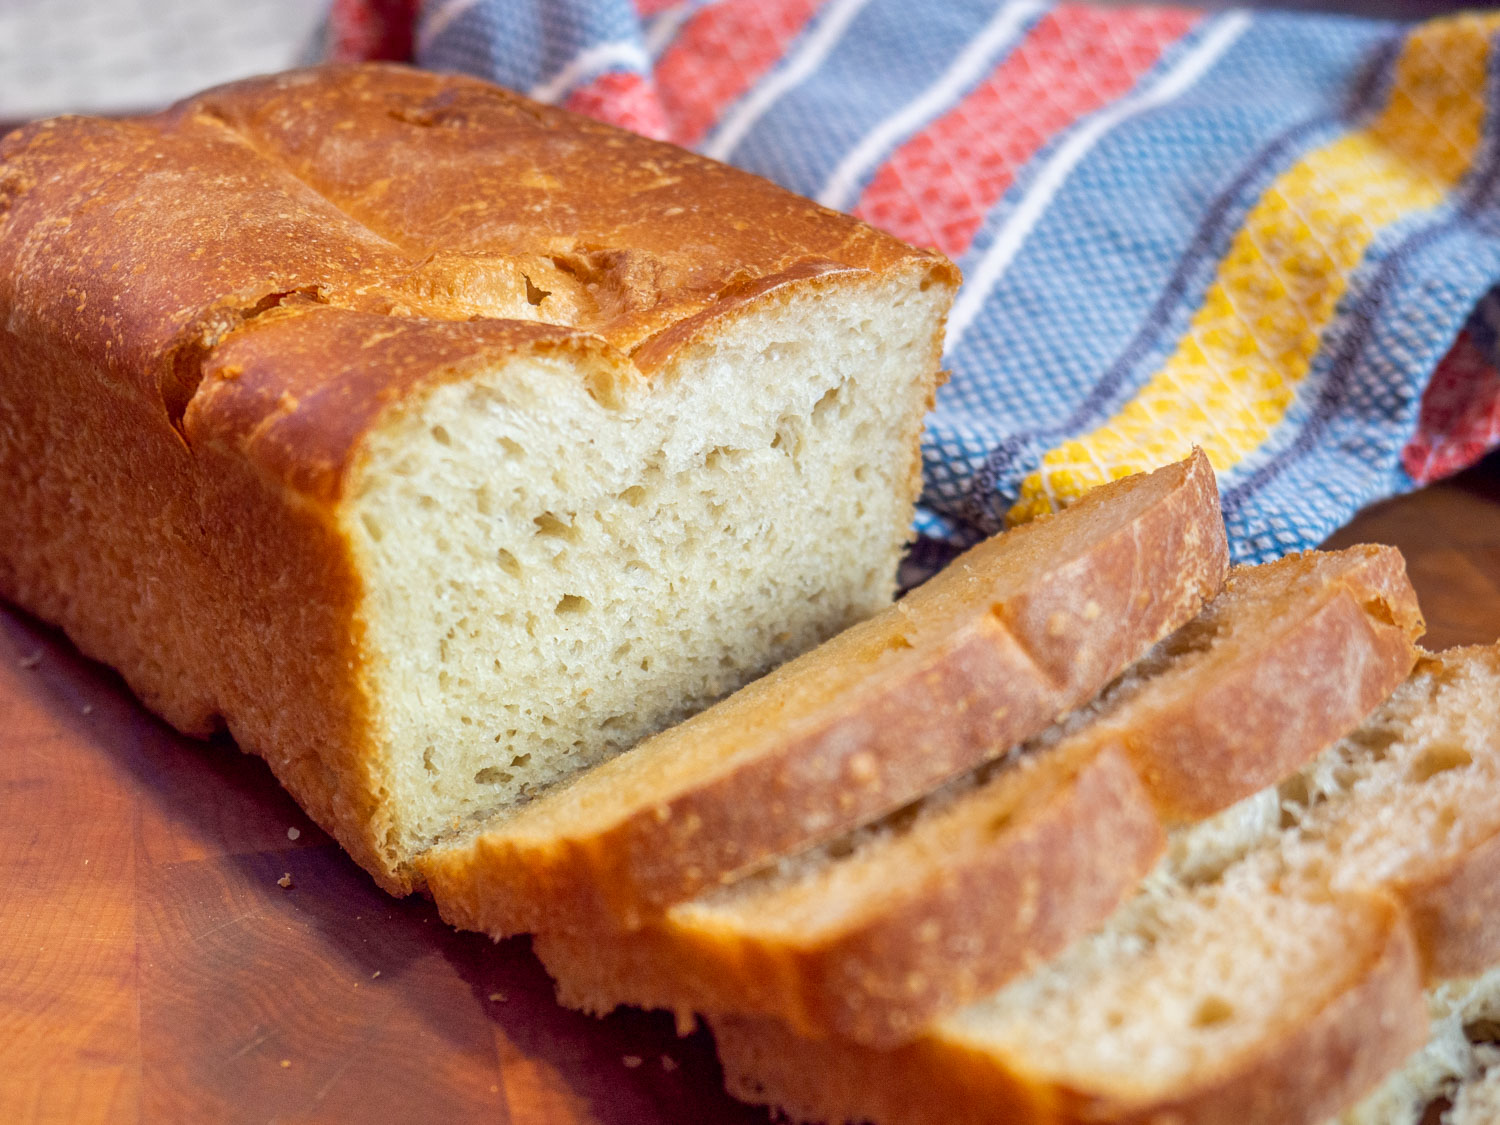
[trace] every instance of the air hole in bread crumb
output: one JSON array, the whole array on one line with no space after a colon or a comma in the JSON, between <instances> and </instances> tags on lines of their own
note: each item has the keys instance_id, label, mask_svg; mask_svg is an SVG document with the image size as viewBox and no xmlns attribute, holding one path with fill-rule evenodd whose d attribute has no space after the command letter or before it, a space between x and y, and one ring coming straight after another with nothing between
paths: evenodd
<instances>
[{"instance_id":1,"label":"air hole in bread crumb","mask_svg":"<svg viewBox=\"0 0 1500 1125\"><path fill-rule=\"evenodd\" d=\"M533 522L537 529L535 535L560 538L571 541L576 538L576 530L571 520L563 520L549 510L534 518Z\"/></svg>"},{"instance_id":2,"label":"air hole in bread crumb","mask_svg":"<svg viewBox=\"0 0 1500 1125\"><path fill-rule=\"evenodd\" d=\"M495 506L492 491L488 484L482 484L475 490L475 500L476 508L480 514L485 517L494 516Z\"/></svg>"},{"instance_id":3,"label":"air hole in bread crumb","mask_svg":"<svg viewBox=\"0 0 1500 1125\"><path fill-rule=\"evenodd\" d=\"M429 772L437 772L437 767L434 760L435 748L429 746L424 750L423 757L423 762L425 769Z\"/></svg>"},{"instance_id":4,"label":"air hole in bread crumb","mask_svg":"<svg viewBox=\"0 0 1500 1125\"><path fill-rule=\"evenodd\" d=\"M827 423L829 415L840 406L845 383L840 383L826 391L815 404L812 411L812 419L815 425L823 426ZM841 417L844 412L841 408L838 413Z\"/></svg>"},{"instance_id":5,"label":"air hole in bread crumb","mask_svg":"<svg viewBox=\"0 0 1500 1125\"><path fill-rule=\"evenodd\" d=\"M448 446L452 445L451 436L446 428L440 425L431 428L431 437L441 445Z\"/></svg>"},{"instance_id":6,"label":"air hole in bread crumb","mask_svg":"<svg viewBox=\"0 0 1500 1125\"><path fill-rule=\"evenodd\" d=\"M574 614L586 612L592 608L591 603L584 597L572 594L566 594L556 603L555 612L559 614Z\"/></svg>"},{"instance_id":7,"label":"air hole in bread crumb","mask_svg":"<svg viewBox=\"0 0 1500 1125\"><path fill-rule=\"evenodd\" d=\"M367 533L371 539L378 542L383 538L383 529L379 523L373 517L368 514L361 514L361 520Z\"/></svg>"},{"instance_id":8,"label":"air hole in bread crumb","mask_svg":"<svg viewBox=\"0 0 1500 1125\"><path fill-rule=\"evenodd\" d=\"M802 449L802 439L795 420L784 416L780 421L770 447L781 451L794 459L800 456Z\"/></svg>"},{"instance_id":9,"label":"air hole in bread crumb","mask_svg":"<svg viewBox=\"0 0 1500 1125\"><path fill-rule=\"evenodd\" d=\"M523 767L530 763L531 757L531 753L523 753L512 756L510 765L514 767Z\"/></svg>"},{"instance_id":10,"label":"air hole in bread crumb","mask_svg":"<svg viewBox=\"0 0 1500 1125\"><path fill-rule=\"evenodd\" d=\"M1424 782L1441 773L1472 764L1472 756L1466 748L1455 743L1439 743L1428 747L1411 763L1408 772L1409 776L1413 781Z\"/></svg>"},{"instance_id":11,"label":"air hole in bread crumb","mask_svg":"<svg viewBox=\"0 0 1500 1125\"><path fill-rule=\"evenodd\" d=\"M481 784L494 784L507 783L514 779L512 774L497 767L491 766L479 770L475 775L475 782Z\"/></svg>"},{"instance_id":12,"label":"air hole in bread crumb","mask_svg":"<svg viewBox=\"0 0 1500 1125\"><path fill-rule=\"evenodd\" d=\"M500 547L497 552L497 559L501 568L505 573L514 578L519 578L522 573L521 565L514 555L508 550Z\"/></svg>"},{"instance_id":13,"label":"air hole in bread crumb","mask_svg":"<svg viewBox=\"0 0 1500 1125\"><path fill-rule=\"evenodd\" d=\"M1400 734L1396 729L1389 727L1375 727L1368 724L1347 735L1347 740L1360 748L1369 759L1376 762L1383 761L1389 754L1390 749L1400 738Z\"/></svg>"},{"instance_id":14,"label":"air hole in bread crumb","mask_svg":"<svg viewBox=\"0 0 1500 1125\"><path fill-rule=\"evenodd\" d=\"M524 448L518 443L511 438L502 436L498 439L498 443L507 454L513 457L520 458L524 456Z\"/></svg>"},{"instance_id":15,"label":"air hole in bread crumb","mask_svg":"<svg viewBox=\"0 0 1500 1125\"><path fill-rule=\"evenodd\" d=\"M1484 1043L1489 1044L1500 1043L1500 1021L1483 1018L1464 1025L1463 1030L1466 1037L1473 1043Z\"/></svg>"},{"instance_id":16,"label":"air hole in bread crumb","mask_svg":"<svg viewBox=\"0 0 1500 1125\"><path fill-rule=\"evenodd\" d=\"M647 491L643 486L637 485L628 488L618 494L618 498L633 507L639 507L647 498Z\"/></svg>"},{"instance_id":17,"label":"air hole in bread crumb","mask_svg":"<svg viewBox=\"0 0 1500 1125\"><path fill-rule=\"evenodd\" d=\"M710 450L705 457L704 464L707 469L720 469L730 466L743 457L745 450L727 446L716 446Z\"/></svg>"},{"instance_id":18,"label":"air hole in bread crumb","mask_svg":"<svg viewBox=\"0 0 1500 1125\"><path fill-rule=\"evenodd\" d=\"M1232 1004L1224 998L1216 996L1208 996L1199 1004L1192 1018L1193 1027L1204 1028L1220 1025L1232 1019L1235 1014L1235 1010Z\"/></svg>"}]
</instances>

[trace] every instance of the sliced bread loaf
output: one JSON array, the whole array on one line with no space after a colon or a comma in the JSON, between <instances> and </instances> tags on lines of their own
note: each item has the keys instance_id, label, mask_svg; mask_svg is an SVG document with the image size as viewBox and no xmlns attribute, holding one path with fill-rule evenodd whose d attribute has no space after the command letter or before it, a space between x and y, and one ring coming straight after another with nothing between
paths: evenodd
<instances>
[{"instance_id":1,"label":"sliced bread loaf","mask_svg":"<svg viewBox=\"0 0 1500 1125\"><path fill-rule=\"evenodd\" d=\"M645 917L773 858L803 848L907 803L946 779L1002 752L1086 700L1157 641L1192 617L1222 583L1228 560L1212 470L1200 452L1181 463L1104 486L1067 511L983 542L896 605L688 721L486 825L478 834L426 852L419 867L447 921L493 934L639 925Z\"/></svg>"},{"instance_id":2,"label":"sliced bread loaf","mask_svg":"<svg viewBox=\"0 0 1500 1125\"><path fill-rule=\"evenodd\" d=\"M1312 1122L1338 1111L1387 1073L1430 1032L1424 1002L1413 989L1447 971L1477 971L1500 962L1488 904L1500 879L1489 859L1500 820L1495 773L1500 757L1500 647L1479 647L1424 657L1408 680L1364 724L1279 788L1179 834L1147 889L1100 929L1041 970L929 1027L919 1039L893 1053L864 1052L845 1041L804 1041L770 1020L716 1019L731 1087L810 1116L887 1122L967 1120L978 1112L976 1073L992 1088L1014 1087L1015 1121L1134 1120ZM1152 928L1160 903L1241 901L1248 886L1265 920L1284 915L1310 961L1283 978L1284 959L1253 941L1218 942L1219 923L1189 910L1182 941L1160 960L1161 934ZM1386 902L1391 929L1405 949L1400 985L1380 985L1389 1003L1360 998L1381 975L1346 977L1351 964L1373 965L1350 935L1326 946L1327 924L1284 904L1307 900L1321 905ZM1213 1052L1212 1066L1156 1073L1152 1059L1191 1057L1200 1034L1223 1023L1238 1024L1233 1050ZM1320 1039L1282 1023L1320 994L1345 1027ZM1414 1098L1443 1068L1418 1057L1404 1096ZM914 1088L934 1104L919 1114L902 1107ZM1196 1019L1173 1023L1160 1013L1190 1009ZM1233 1105L1215 1100L1236 1089L1248 1100ZM845 1071L862 1079L843 1085L828 1077ZM1287 1068L1317 1076L1317 1082L1289 1077ZM1257 982L1248 993L1235 992L1237 981ZM1135 1004L1100 1001L1130 994ZM1337 997L1322 991L1339 980Z\"/></svg>"},{"instance_id":3,"label":"sliced bread loaf","mask_svg":"<svg viewBox=\"0 0 1500 1125\"><path fill-rule=\"evenodd\" d=\"M1221 809L1280 779L1352 729L1409 673L1422 620L1399 553L1392 548L1356 547L1337 553L1312 552L1232 572L1223 591L1199 617L1164 641L1092 703L996 763L886 820L667 910L634 933L603 942L595 932L541 933L533 943L567 1004L601 1013L623 1003L695 1012L773 1015L804 1036L841 1035L869 1045L892 1046L911 1037L936 1016L994 989L1054 954L1102 919L1132 892L1162 849L1160 817Z\"/></svg>"},{"instance_id":4,"label":"sliced bread loaf","mask_svg":"<svg viewBox=\"0 0 1500 1125\"><path fill-rule=\"evenodd\" d=\"M70 117L23 126L0 142L0 595L63 627L84 652L117 668L150 708L195 735L226 726L391 891L410 889L412 856L436 839L619 751L889 604L920 478L919 434L939 378L943 320L959 279L953 265L743 172L467 78L368 64L249 79L135 120Z\"/></svg>"}]
</instances>

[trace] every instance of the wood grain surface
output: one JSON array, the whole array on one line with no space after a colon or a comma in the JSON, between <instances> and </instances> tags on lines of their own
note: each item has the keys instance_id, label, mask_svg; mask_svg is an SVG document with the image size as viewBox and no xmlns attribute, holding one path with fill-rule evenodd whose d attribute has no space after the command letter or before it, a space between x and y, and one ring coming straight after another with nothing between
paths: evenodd
<instances>
[{"instance_id":1,"label":"wood grain surface","mask_svg":"<svg viewBox=\"0 0 1500 1125\"><path fill-rule=\"evenodd\" d=\"M443 926L429 902L385 897L284 795L261 763L222 745L182 739L140 708L112 673L79 657L59 634L14 611L0 608L0 863L7 874L0 895L0 1122L414 1122L460 1120L542 1125L765 1122L766 1116L727 1099L707 1037L677 1038L667 1017L628 1011L600 1021L560 1009L525 940L496 944ZM1427 614L1429 648L1500 637L1500 459L1493 458L1459 478L1366 511L1333 542L1382 541L1402 547Z\"/></svg>"}]
</instances>

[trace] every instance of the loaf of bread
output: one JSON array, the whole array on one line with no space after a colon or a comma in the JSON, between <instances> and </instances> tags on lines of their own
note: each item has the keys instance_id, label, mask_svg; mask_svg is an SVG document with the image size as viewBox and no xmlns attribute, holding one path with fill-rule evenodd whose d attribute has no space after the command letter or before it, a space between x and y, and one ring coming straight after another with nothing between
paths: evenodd
<instances>
[{"instance_id":1,"label":"loaf of bread","mask_svg":"<svg viewBox=\"0 0 1500 1125\"><path fill-rule=\"evenodd\" d=\"M84 652L117 668L146 704L187 733L227 727L387 889L411 889L413 857L439 839L631 745L888 604L920 481L919 432L937 384L944 317L959 278L951 263L726 166L466 80L383 65L300 71L211 90L153 118L48 120L10 133L0 152L0 595L64 629Z\"/></svg>"},{"instance_id":2,"label":"loaf of bread","mask_svg":"<svg viewBox=\"0 0 1500 1125\"><path fill-rule=\"evenodd\" d=\"M883 1054L835 1040L804 1041L770 1020L714 1020L732 1089L815 1119L905 1122L992 1120L999 1103L1008 1122L1223 1121L1315 1125L1385 1079L1384 1084L1342 1119L1352 1125L1407 1125L1421 1120L1439 1094L1456 1093L1469 1120L1478 1120L1493 1091L1488 1053L1461 1034L1465 1028L1493 1036L1500 946L1494 899L1500 889L1495 843L1500 834L1500 645L1429 655L1364 724L1279 786L1178 835L1140 895L1096 932L1035 973L934 1024L911 1045ZM1399 1070L1396 1064L1431 1033L1430 1043Z\"/></svg>"},{"instance_id":3,"label":"loaf of bread","mask_svg":"<svg viewBox=\"0 0 1500 1125\"><path fill-rule=\"evenodd\" d=\"M461 839L429 849L419 865L446 920L498 936L528 931L593 933L598 929L632 929L673 903L893 809L1046 727L1054 718L1087 700L1154 643L1193 616L1224 579L1227 551L1213 473L1201 451L1182 462L1104 486L1067 511L983 542L878 617L850 630L721 703Z\"/></svg>"},{"instance_id":4,"label":"loaf of bread","mask_svg":"<svg viewBox=\"0 0 1500 1125\"><path fill-rule=\"evenodd\" d=\"M1311 552L1232 572L1223 592L1197 617L1121 676L1101 697L1000 761L879 823L666 911L635 933L605 941L587 931L539 933L533 944L568 1005L601 1013L623 1004L673 1009L686 1024L695 1012L772 1015L803 1036L841 1036L873 1046L897 1046L932 1020L1055 955L1131 895L1165 845L1162 824L1189 809L1206 816L1283 779L1354 728L1408 676L1422 620L1398 550L1364 545L1333 553Z\"/></svg>"}]
</instances>

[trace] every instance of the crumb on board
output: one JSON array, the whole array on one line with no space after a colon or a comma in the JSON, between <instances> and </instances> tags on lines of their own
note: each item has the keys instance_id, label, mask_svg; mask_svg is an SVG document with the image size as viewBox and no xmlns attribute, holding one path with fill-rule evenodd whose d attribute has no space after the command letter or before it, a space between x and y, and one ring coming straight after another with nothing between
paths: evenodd
<instances>
[{"instance_id":1,"label":"crumb on board","mask_svg":"<svg viewBox=\"0 0 1500 1125\"><path fill-rule=\"evenodd\" d=\"M290 1059L282 1059L279 1064L281 1068L285 1069L290 1068L291 1064Z\"/></svg>"},{"instance_id":2,"label":"crumb on board","mask_svg":"<svg viewBox=\"0 0 1500 1125\"><path fill-rule=\"evenodd\" d=\"M293 879L289 872L284 874L277 880L277 884L283 888L289 889L293 887Z\"/></svg>"},{"instance_id":3,"label":"crumb on board","mask_svg":"<svg viewBox=\"0 0 1500 1125\"><path fill-rule=\"evenodd\" d=\"M492 1002L503 1002L507 999L505 993L497 991L489 994L488 999Z\"/></svg>"},{"instance_id":4,"label":"crumb on board","mask_svg":"<svg viewBox=\"0 0 1500 1125\"><path fill-rule=\"evenodd\" d=\"M23 669L31 669L36 667L41 663L43 656L43 652L40 648L21 658L18 662L18 666Z\"/></svg>"},{"instance_id":5,"label":"crumb on board","mask_svg":"<svg viewBox=\"0 0 1500 1125\"><path fill-rule=\"evenodd\" d=\"M381 971L377 970L372 973L372 980L379 978L381 975Z\"/></svg>"},{"instance_id":6,"label":"crumb on board","mask_svg":"<svg viewBox=\"0 0 1500 1125\"><path fill-rule=\"evenodd\" d=\"M643 1060L640 1056L634 1055L623 1055L622 1062L625 1067L629 1069L634 1069L642 1065Z\"/></svg>"},{"instance_id":7,"label":"crumb on board","mask_svg":"<svg viewBox=\"0 0 1500 1125\"><path fill-rule=\"evenodd\" d=\"M663 1054L660 1058L660 1064L664 1072L670 1073L678 1069L678 1063L670 1056Z\"/></svg>"},{"instance_id":8,"label":"crumb on board","mask_svg":"<svg viewBox=\"0 0 1500 1125\"><path fill-rule=\"evenodd\" d=\"M295 841L300 838L301 833L299 829L295 827L289 827L286 833L288 840Z\"/></svg>"},{"instance_id":9,"label":"crumb on board","mask_svg":"<svg viewBox=\"0 0 1500 1125\"><path fill-rule=\"evenodd\" d=\"M84 703L81 708L81 715L88 716L93 712L94 708L93 704L89 703Z\"/></svg>"}]
</instances>

